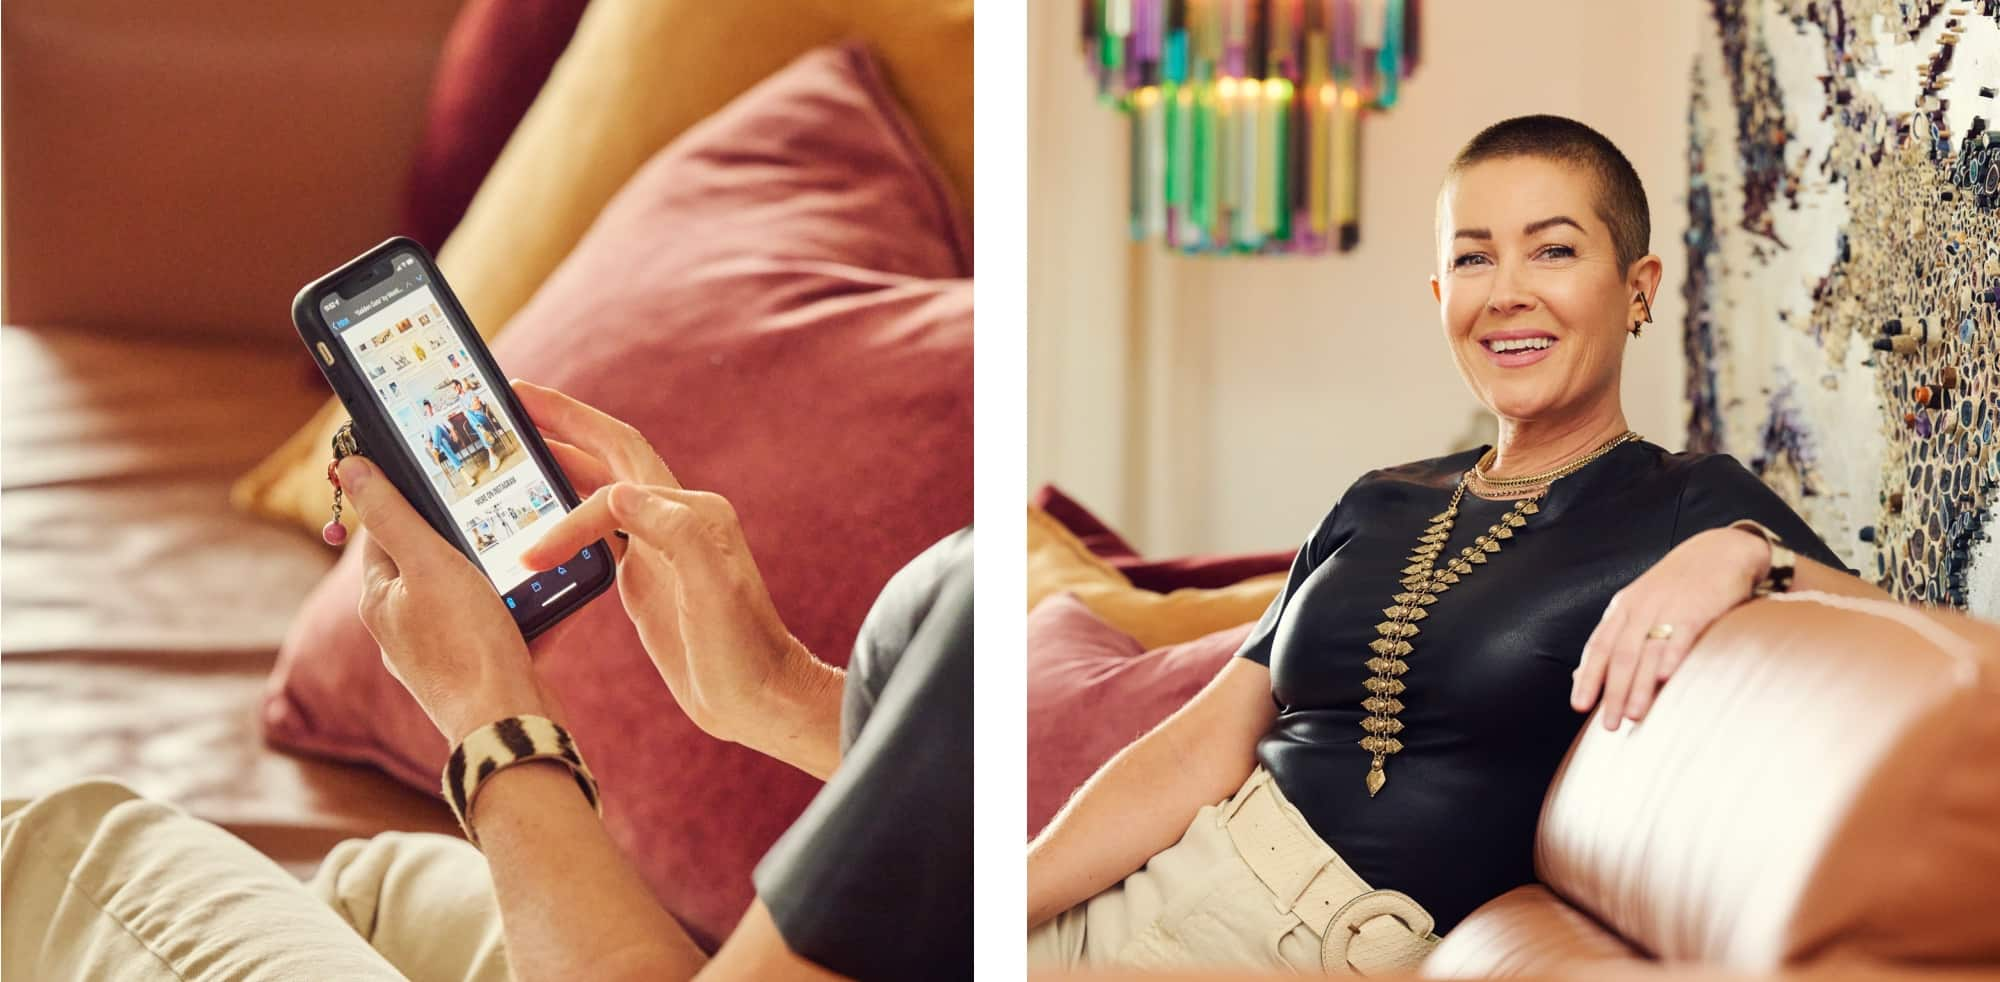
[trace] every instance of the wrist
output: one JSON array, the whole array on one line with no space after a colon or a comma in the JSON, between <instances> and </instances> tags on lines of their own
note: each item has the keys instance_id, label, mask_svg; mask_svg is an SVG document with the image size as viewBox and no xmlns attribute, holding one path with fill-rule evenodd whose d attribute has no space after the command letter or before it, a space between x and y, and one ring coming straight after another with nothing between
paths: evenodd
<instances>
[{"instance_id":1,"label":"wrist","mask_svg":"<svg viewBox=\"0 0 2000 982\"><path fill-rule=\"evenodd\" d=\"M1769 542L1756 532L1747 528L1732 526L1719 531L1729 539L1738 559L1733 567L1740 570L1746 594L1763 579L1769 568L1771 556L1771 547Z\"/></svg>"},{"instance_id":2,"label":"wrist","mask_svg":"<svg viewBox=\"0 0 2000 982\"><path fill-rule=\"evenodd\" d=\"M840 718L845 671L819 659L795 639L790 639L784 656L773 667L764 684L758 688L752 704L735 714L735 726L728 740L788 762L824 779L837 763Z\"/></svg>"},{"instance_id":3,"label":"wrist","mask_svg":"<svg viewBox=\"0 0 2000 982\"><path fill-rule=\"evenodd\" d=\"M588 800L576 793L576 782L572 771L557 759L541 758L522 761L495 771L481 781L478 795L471 802L463 823L470 839L473 827L481 829L480 840L486 840L491 829L509 813L519 813L520 809L509 806L521 802L531 802L536 809L546 809L551 802L574 802L585 810L590 807Z\"/></svg>"},{"instance_id":4,"label":"wrist","mask_svg":"<svg viewBox=\"0 0 2000 982\"><path fill-rule=\"evenodd\" d=\"M767 687L770 703L766 708L795 717L802 709L823 705L829 692L837 701L844 679L844 671L821 660L794 638L790 650L774 674L775 684Z\"/></svg>"},{"instance_id":5,"label":"wrist","mask_svg":"<svg viewBox=\"0 0 2000 982\"><path fill-rule=\"evenodd\" d=\"M1750 595L1752 599L1789 590L1796 570L1796 554L1769 528L1751 519L1742 519L1731 524L1729 528L1760 539L1763 548L1751 547L1761 565L1751 581Z\"/></svg>"},{"instance_id":6,"label":"wrist","mask_svg":"<svg viewBox=\"0 0 2000 982\"><path fill-rule=\"evenodd\" d=\"M450 744L456 747L470 733L504 718L522 716L540 716L558 720L551 701L536 689L512 689L473 693L452 701L433 716L434 722Z\"/></svg>"},{"instance_id":7,"label":"wrist","mask_svg":"<svg viewBox=\"0 0 2000 982\"><path fill-rule=\"evenodd\" d=\"M536 783L520 776L534 764L556 764L563 768L590 810L602 814L598 787L572 738L561 725L540 716L505 717L470 733L454 747L442 775L442 792L470 842L477 846L481 839L472 817L475 807L497 783L504 788ZM546 785L547 777L538 779Z\"/></svg>"}]
</instances>

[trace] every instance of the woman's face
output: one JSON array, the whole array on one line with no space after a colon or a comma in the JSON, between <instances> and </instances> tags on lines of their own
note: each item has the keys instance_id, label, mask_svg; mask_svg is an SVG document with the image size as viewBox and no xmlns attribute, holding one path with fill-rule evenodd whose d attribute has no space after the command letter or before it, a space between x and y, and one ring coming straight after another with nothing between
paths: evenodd
<instances>
[{"instance_id":1,"label":"woman's face","mask_svg":"<svg viewBox=\"0 0 2000 982\"><path fill-rule=\"evenodd\" d=\"M1479 400L1500 417L1516 421L1553 421L1617 410L1623 347L1640 305L1634 296L1642 287L1650 297L1659 277L1659 258L1647 255L1628 272L1620 266L1608 225L1597 215L1597 184L1587 172L1561 163L1526 156L1485 161L1467 169L1441 194L1439 218L1441 271L1431 279L1447 341L1462 377Z\"/></svg>"}]
</instances>

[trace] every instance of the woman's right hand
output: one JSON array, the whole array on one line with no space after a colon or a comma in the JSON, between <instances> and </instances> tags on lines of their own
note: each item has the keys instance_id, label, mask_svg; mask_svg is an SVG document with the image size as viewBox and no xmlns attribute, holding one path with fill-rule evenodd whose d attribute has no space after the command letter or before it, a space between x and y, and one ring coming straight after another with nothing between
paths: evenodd
<instances>
[{"instance_id":1,"label":"woman's right hand","mask_svg":"<svg viewBox=\"0 0 2000 982\"><path fill-rule=\"evenodd\" d=\"M719 495L684 489L656 451L635 428L558 391L516 380L512 388L585 502L551 528L519 561L531 569L549 569L600 539L610 539L621 599L661 677L689 719L712 736L748 745L824 778L838 761L838 706L842 672L816 659L783 624L750 553L733 508ZM620 529L631 535L629 544L608 537Z\"/></svg>"}]
</instances>

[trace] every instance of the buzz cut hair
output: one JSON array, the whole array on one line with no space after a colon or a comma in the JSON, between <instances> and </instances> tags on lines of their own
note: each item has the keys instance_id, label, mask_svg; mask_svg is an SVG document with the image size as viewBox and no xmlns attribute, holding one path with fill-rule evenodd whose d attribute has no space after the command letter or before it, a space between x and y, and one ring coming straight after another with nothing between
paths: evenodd
<instances>
[{"instance_id":1,"label":"buzz cut hair","mask_svg":"<svg viewBox=\"0 0 2000 982\"><path fill-rule=\"evenodd\" d=\"M1469 168L1489 160L1522 157L1544 159L1578 168L1593 176L1597 185L1596 215L1608 226L1622 272L1630 270L1632 264L1650 252L1650 211L1642 182L1626 156L1605 136L1583 123L1562 116L1539 114L1508 118L1481 131L1461 149L1446 170L1444 184L1446 188Z\"/></svg>"}]
</instances>

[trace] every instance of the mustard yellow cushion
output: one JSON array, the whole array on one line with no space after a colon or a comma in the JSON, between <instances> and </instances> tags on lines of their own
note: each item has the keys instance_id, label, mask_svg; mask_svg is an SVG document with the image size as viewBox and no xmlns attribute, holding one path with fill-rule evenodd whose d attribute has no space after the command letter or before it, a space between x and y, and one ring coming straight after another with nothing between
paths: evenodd
<instances>
[{"instance_id":1,"label":"mustard yellow cushion","mask_svg":"<svg viewBox=\"0 0 2000 982\"><path fill-rule=\"evenodd\" d=\"M563 56L439 255L438 263L481 334L495 337L581 237L610 197L661 147L759 81L814 47L851 38L866 42L963 202L972 187L973 0L593 0ZM331 493L323 474L331 436L347 416L332 399L303 427L231 489L237 507L316 529L327 519Z\"/></svg>"},{"instance_id":2,"label":"mustard yellow cushion","mask_svg":"<svg viewBox=\"0 0 2000 982\"><path fill-rule=\"evenodd\" d=\"M1286 573L1270 574L1218 589L1185 588L1162 594L1134 587L1122 573L1091 553L1081 541L1044 510L1029 505L1027 524L1027 596L1029 609L1053 593L1070 592L1103 621L1139 641L1147 650L1185 642L1258 619L1284 586Z\"/></svg>"}]
</instances>

